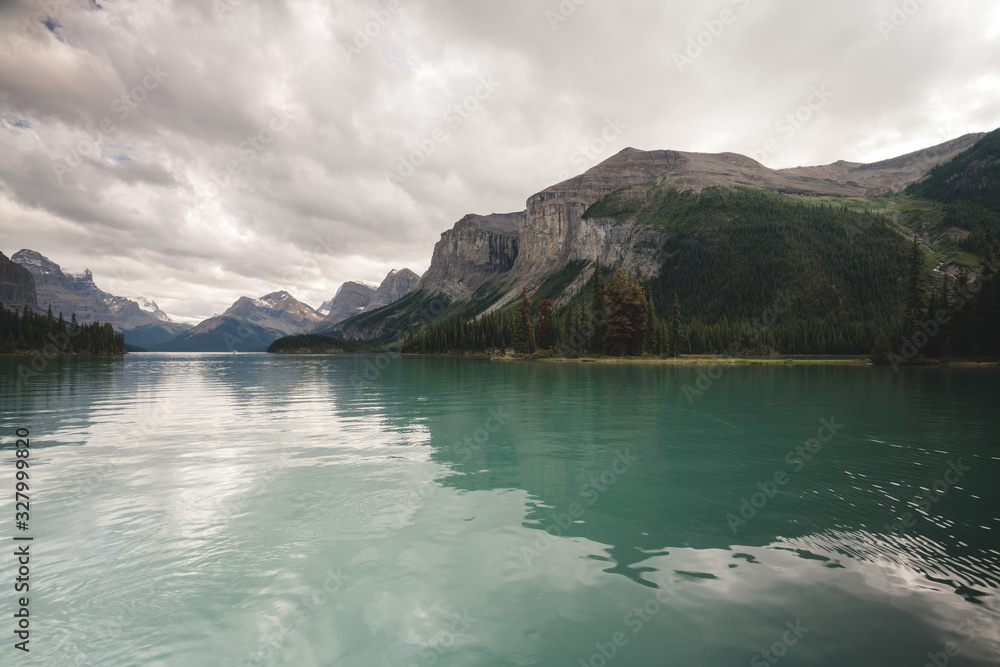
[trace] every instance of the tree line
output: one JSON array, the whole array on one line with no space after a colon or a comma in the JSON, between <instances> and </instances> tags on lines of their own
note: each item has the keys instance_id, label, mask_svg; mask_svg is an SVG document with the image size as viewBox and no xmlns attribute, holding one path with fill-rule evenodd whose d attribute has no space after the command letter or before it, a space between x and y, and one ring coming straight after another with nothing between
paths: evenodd
<instances>
[{"instance_id":1,"label":"tree line","mask_svg":"<svg viewBox=\"0 0 1000 667\"><path fill-rule=\"evenodd\" d=\"M681 348L681 325L679 303L675 298L670 322L659 317L642 281L619 270L615 272L610 282L606 281L602 267L598 263L587 287L557 312L552 299L544 299L534 305L525 286L514 309L495 311L472 321L466 321L457 314L446 321L433 323L408 333L403 344L403 352L432 354L449 353L502 353L508 350L520 355L568 355L590 354L624 356L680 354Z\"/></svg>"},{"instance_id":2,"label":"tree line","mask_svg":"<svg viewBox=\"0 0 1000 667\"><path fill-rule=\"evenodd\" d=\"M46 314L42 314L26 306L21 309L7 308L0 304L0 353L7 354L37 351L77 354L109 354L120 355L126 353L124 335L115 332L111 324L95 322L88 324L79 324L74 313L67 324L62 313L55 317L50 306Z\"/></svg>"}]
</instances>

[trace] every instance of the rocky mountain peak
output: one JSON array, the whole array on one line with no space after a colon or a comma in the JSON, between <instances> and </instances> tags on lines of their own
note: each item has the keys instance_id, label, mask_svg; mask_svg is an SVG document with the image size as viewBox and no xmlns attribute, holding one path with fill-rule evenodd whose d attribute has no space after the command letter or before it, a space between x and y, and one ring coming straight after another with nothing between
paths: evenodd
<instances>
[{"instance_id":1,"label":"rocky mountain peak","mask_svg":"<svg viewBox=\"0 0 1000 667\"><path fill-rule=\"evenodd\" d=\"M74 287L74 282L72 278L63 273L60 266L40 253L29 249L23 249L12 255L11 260L29 270L32 274L38 287L54 286L73 291Z\"/></svg>"},{"instance_id":2,"label":"rocky mountain peak","mask_svg":"<svg viewBox=\"0 0 1000 667\"><path fill-rule=\"evenodd\" d=\"M341 285L338 289L333 299L328 302L329 307L320 328L327 329L363 311L371 302L376 292L376 288L364 283L355 281L348 281Z\"/></svg>"},{"instance_id":3,"label":"rocky mountain peak","mask_svg":"<svg viewBox=\"0 0 1000 667\"><path fill-rule=\"evenodd\" d=\"M394 303L404 296L419 283L420 277L409 269L391 270L373 296L369 304L364 308L363 312L374 310Z\"/></svg>"},{"instance_id":4,"label":"rocky mountain peak","mask_svg":"<svg viewBox=\"0 0 1000 667\"><path fill-rule=\"evenodd\" d=\"M307 305L299 301L286 291L278 291L259 298L241 297L222 315L233 317L260 324L267 327L295 333L309 329L313 325L318 324L323 318L319 313Z\"/></svg>"}]
</instances>

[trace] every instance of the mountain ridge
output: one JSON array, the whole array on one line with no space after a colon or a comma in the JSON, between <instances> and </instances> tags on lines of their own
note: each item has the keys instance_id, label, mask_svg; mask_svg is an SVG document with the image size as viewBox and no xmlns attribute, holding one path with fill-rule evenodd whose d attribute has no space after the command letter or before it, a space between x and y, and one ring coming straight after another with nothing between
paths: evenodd
<instances>
[{"instance_id":1,"label":"mountain ridge","mask_svg":"<svg viewBox=\"0 0 1000 667\"><path fill-rule=\"evenodd\" d=\"M347 319L337 327L348 339L375 340L402 334L415 315L411 308L436 296L453 305L447 312L461 312L463 318L478 318L505 307L525 288L538 294L558 276L557 305L563 304L587 282L595 264L622 268L648 281L658 278L663 268L664 228L649 224L652 203L659 202L667 190L696 196L720 188L749 188L806 201L854 202L865 201L886 208L885 197L904 196L908 187L923 180L931 169L971 150L985 138L987 133L971 133L919 151L872 163L839 161L826 165L771 169L744 155L728 152L710 154L665 150L643 151L630 146L581 174L548 187L528 197L525 210L508 214L466 215L444 232L435 246L429 268L399 306L377 309ZM886 212L893 219L915 215L889 202ZM598 206L599 202L612 200L614 205Z\"/></svg>"}]
</instances>

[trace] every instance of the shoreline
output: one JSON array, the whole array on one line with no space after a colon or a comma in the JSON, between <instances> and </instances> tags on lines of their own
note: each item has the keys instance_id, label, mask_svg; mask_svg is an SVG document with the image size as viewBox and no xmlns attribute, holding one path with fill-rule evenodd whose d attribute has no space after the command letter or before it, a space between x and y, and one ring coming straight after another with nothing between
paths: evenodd
<instances>
[{"instance_id":1,"label":"shoreline","mask_svg":"<svg viewBox=\"0 0 1000 667\"><path fill-rule=\"evenodd\" d=\"M815 365L826 365L879 366L866 357L847 356L840 358L825 358L821 359L790 357L767 358L739 357L715 357L699 356L671 358L629 357L580 357L576 358L556 357L521 357L501 355L493 355L489 357L492 361L532 361L553 363L644 364L685 365L766 366ZM945 361L929 359L909 362L907 366L964 366L975 367L1000 366L1000 361L971 361L967 360ZM888 363L880 365L890 367Z\"/></svg>"},{"instance_id":2,"label":"shoreline","mask_svg":"<svg viewBox=\"0 0 1000 667\"><path fill-rule=\"evenodd\" d=\"M669 358L649 357L580 357L576 358L556 357L542 357L536 358L526 357L492 356L491 361L534 361L550 363L588 363L611 364L652 364L675 365L719 365L740 366L763 365L803 365L807 364L860 365L873 365L869 359L858 357L847 357L840 359L753 358L715 357L701 357L703 356Z\"/></svg>"}]
</instances>

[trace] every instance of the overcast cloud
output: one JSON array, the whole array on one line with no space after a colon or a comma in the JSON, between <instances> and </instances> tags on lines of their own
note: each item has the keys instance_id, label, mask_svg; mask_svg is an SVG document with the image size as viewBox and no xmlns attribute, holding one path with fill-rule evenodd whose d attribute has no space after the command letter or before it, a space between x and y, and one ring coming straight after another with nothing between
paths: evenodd
<instances>
[{"instance_id":1,"label":"overcast cloud","mask_svg":"<svg viewBox=\"0 0 1000 667\"><path fill-rule=\"evenodd\" d=\"M883 159L1000 125L1000 6L992 0L906 2L766 0L673 1L637 0L436 0L162 0L154 3L119 0L0 1L0 251L34 248L74 273L90 267L99 286L116 294L144 294L172 314L203 317L222 311L241 295L258 296L283 288L316 307L348 279L378 282L392 268L426 271L434 244L463 214L520 211L528 196L628 147L747 154L772 167ZM809 100L816 109L798 127L776 124ZM777 150L763 151L767 139L776 138Z\"/></svg>"}]
</instances>

